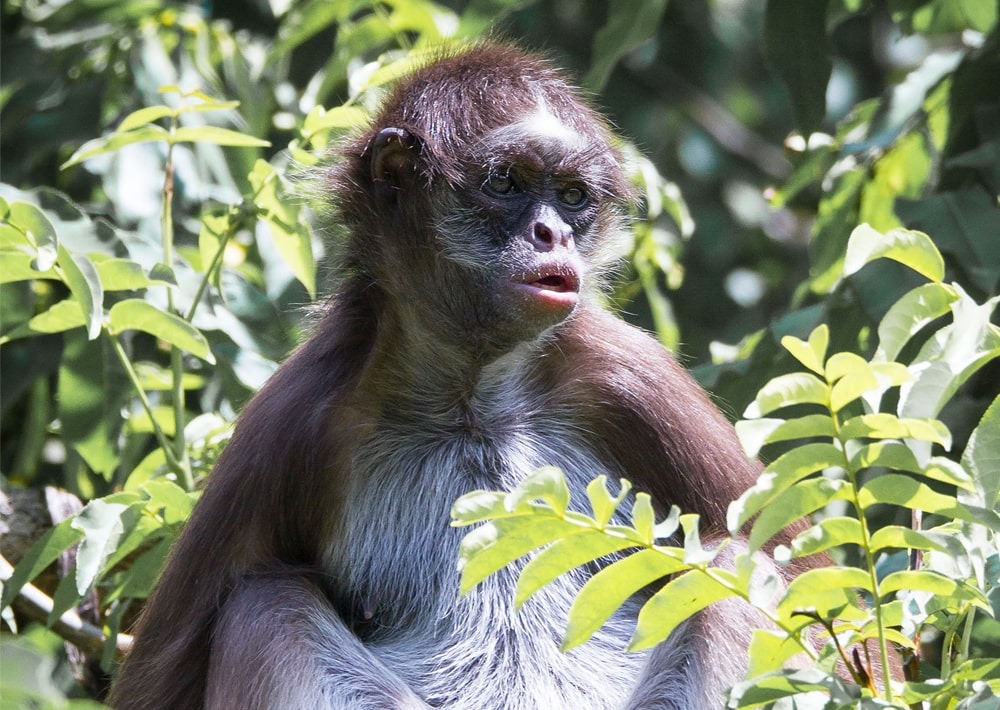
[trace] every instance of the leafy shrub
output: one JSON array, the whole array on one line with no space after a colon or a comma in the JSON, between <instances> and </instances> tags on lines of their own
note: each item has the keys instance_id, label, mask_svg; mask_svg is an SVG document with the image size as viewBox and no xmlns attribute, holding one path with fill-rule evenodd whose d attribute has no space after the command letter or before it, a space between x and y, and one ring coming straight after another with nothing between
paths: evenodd
<instances>
[{"instance_id":1,"label":"leafy shrub","mask_svg":"<svg viewBox=\"0 0 1000 710\"><path fill-rule=\"evenodd\" d=\"M669 576L641 609L629 649L646 649L664 640L680 623L715 602L736 596L759 610L774 626L754 632L747 679L732 689L728 707L754 707L794 696L811 707L853 707L876 702L970 708L1000 696L1000 658L977 657L972 653L977 615L995 619L1000 563L1000 396L995 399L971 437L959 463L934 453L934 447L951 448L951 435L936 416L965 379L1000 354L1000 330L989 321L1000 297L978 305L956 284L942 283L943 259L923 233L898 229L884 236L866 225L853 231L843 269L849 275L877 257L897 260L932 280L897 300L880 323L878 347L870 361L850 352L828 353L829 327L819 325L805 341L788 335L782 344L807 370L775 377L763 387L736 428L750 456L773 444L786 449L768 464L756 484L729 507L730 535L749 527L745 551L739 536L706 550L698 536L697 517L674 509L657 524L648 494L635 493L629 526L609 522L631 489L623 479L618 495L609 495L603 475L588 486L590 514L571 510L568 486L559 469L543 468L507 493L479 491L462 496L453 506L453 525L483 524L465 536L459 551L463 593L511 562L540 549L519 572L515 601L520 605L560 574L613 553L630 553L594 574L581 589L569 612L565 649L583 643L634 593ZM832 551L859 550L859 564L818 567L796 576L785 588L754 561L771 539L795 520L817 514L810 527L773 553L779 562ZM941 667L921 663L925 638L940 638ZM713 566L713 560L730 544L739 550L731 567ZM879 523L885 506L908 516L906 523ZM786 661L804 653L812 662L807 668L784 669ZM888 673L905 660L906 683L895 684ZM921 343L907 363L896 360L914 339ZM850 681L836 675L838 662L849 671ZM812 641L816 625L822 628L820 649Z\"/></svg>"}]
</instances>

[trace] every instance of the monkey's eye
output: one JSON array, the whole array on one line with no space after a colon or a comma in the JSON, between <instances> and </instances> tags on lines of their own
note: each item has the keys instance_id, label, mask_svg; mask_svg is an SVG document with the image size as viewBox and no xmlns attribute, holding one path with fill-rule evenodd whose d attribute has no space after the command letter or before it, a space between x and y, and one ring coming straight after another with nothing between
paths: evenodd
<instances>
[{"instance_id":1,"label":"monkey's eye","mask_svg":"<svg viewBox=\"0 0 1000 710\"><path fill-rule=\"evenodd\" d=\"M500 195L507 195L519 192L517 185L509 173L491 172L485 181L484 186L490 192Z\"/></svg>"},{"instance_id":2,"label":"monkey's eye","mask_svg":"<svg viewBox=\"0 0 1000 710\"><path fill-rule=\"evenodd\" d=\"M586 194L583 189L576 187L570 187L560 191L559 198L562 203L572 208L580 208L585 205L587 198Z\"/></svg>"}]
</instances>

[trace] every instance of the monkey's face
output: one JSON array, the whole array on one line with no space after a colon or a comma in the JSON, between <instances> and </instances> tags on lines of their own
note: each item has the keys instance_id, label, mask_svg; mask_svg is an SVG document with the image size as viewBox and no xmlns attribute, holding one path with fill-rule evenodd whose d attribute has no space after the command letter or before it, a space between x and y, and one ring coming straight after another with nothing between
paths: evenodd
<instances>
[{"instance_id":1,"label":"monkey's face","mask_svg":"<svg viewBox=\"0 0 1000 710\"><path fill-rule=\"evenodd\" d=\"M465 178L459 186L440 185L433 231L434 248L433 279L442 286L435 291L435 311L447 321L458 326L464 334L503 349L532 338L571 315L581 299L600 288L594 266L610 225L617 225L621 204L605 187L613 182L607 172L618 169L608 145L589 140L563 124L543 106L523 120L488 132L473 149L464 164Z\"/></svg>"}]
</instances>

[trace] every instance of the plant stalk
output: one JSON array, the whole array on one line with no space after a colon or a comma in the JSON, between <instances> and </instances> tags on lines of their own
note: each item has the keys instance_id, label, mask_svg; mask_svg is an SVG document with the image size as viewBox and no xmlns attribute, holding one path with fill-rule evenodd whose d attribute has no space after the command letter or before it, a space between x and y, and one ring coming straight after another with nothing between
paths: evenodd
<instances>
[{"instance_id":1,"label":"plant stalk","mask_svg":"<svg viewBox=\"0 0 1000 710\"><path fill-rule=\"evenodd\" d=\"M173 444L173 457L178 465L179 482L185 490L192 490L194 483L185 441L184 428L186 424L183 381L184 370L183 353L175 346L171 346L170 355L172 382L171 399L175 425ZM172 269L174 260L172 207L174 192L174 174L173 153L175 144L173 138L178 122L176 114L171 120L165 167L161 224L164 264ZM173 291L167 288L167 303L169 312L176 313Z\"/></svg>"}]
</instances>

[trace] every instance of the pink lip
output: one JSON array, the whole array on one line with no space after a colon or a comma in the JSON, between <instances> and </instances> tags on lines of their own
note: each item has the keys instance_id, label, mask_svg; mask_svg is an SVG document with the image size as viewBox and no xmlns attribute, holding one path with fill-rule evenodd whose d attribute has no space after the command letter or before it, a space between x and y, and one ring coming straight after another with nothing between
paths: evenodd
<instances>
[{"instance_id":1,"label":"pink lip","mask_svg":"<svg viewBox=\"0 0 1000 710\"><path fill-rule=\"evenodd\" d=\"M579 299L579 277L570 269L544 269L537 272L529 274L517 280L514 284L517 288L528 292L534 300L554 306L568 308L576 305Z\"/></svg>"}]
</instances>

